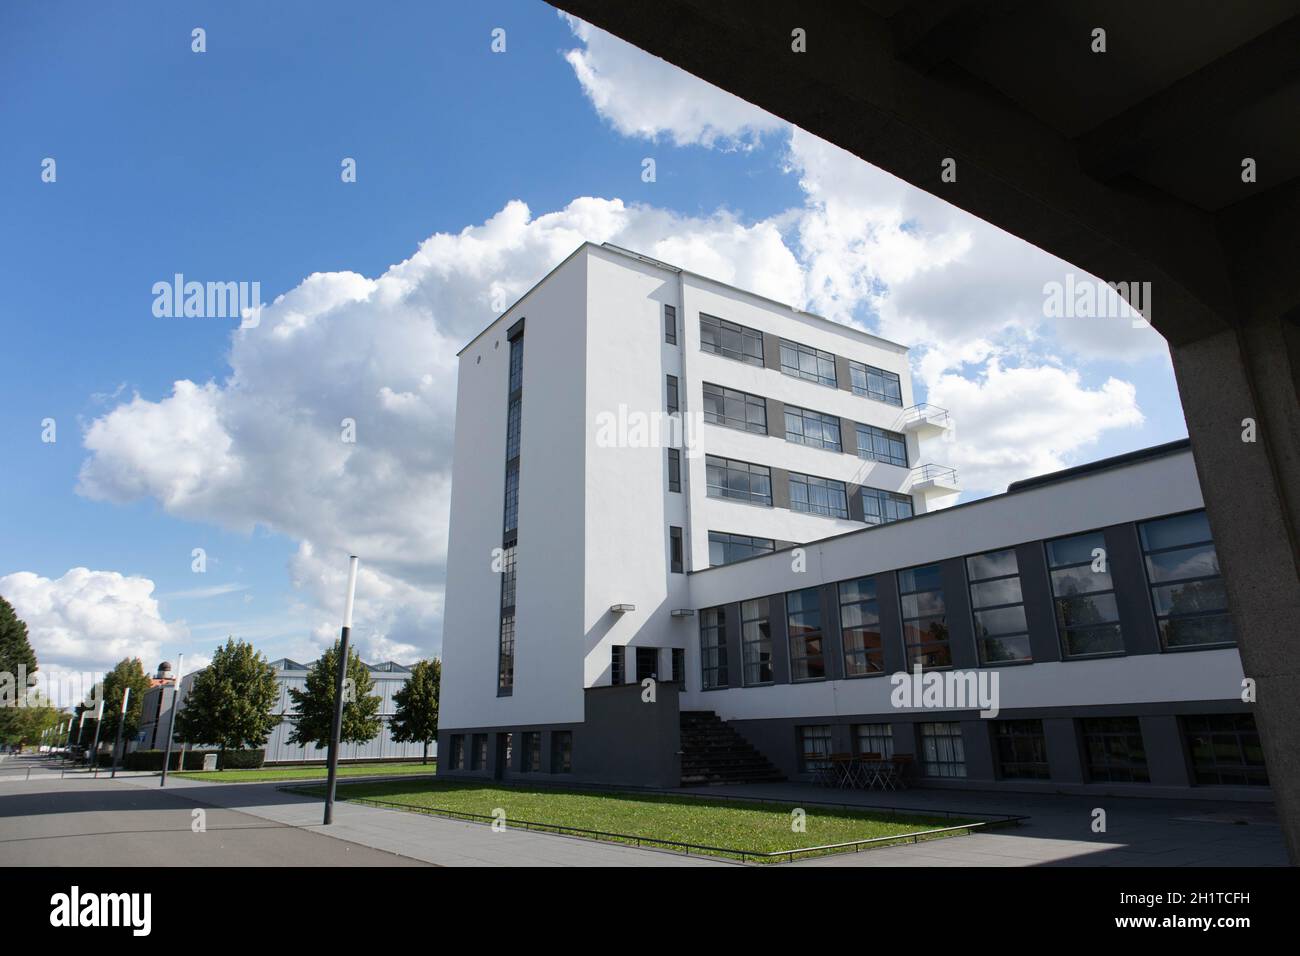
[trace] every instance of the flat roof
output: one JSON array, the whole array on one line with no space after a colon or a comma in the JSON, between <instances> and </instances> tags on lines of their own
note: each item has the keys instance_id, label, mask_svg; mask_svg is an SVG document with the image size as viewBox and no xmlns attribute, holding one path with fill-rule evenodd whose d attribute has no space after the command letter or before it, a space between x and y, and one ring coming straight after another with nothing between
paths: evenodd
<instances>
[{"instance_id":1,"label":"flat roof","mask_svg":"<svg viewBox=\"0 0 1300 956\"><path fill-rule=\"evenodd\" d=\"M1190 440L1183 439L1110 457L1089 463L1011 483L1005 492L980 498L884 524L868 526L754 555L721 565L690 571L689 574L702 574L749 561L758 560L798 548L805 548L844 537L869 533L885 527L942 516L956 510L972 507L1039 488L1147 461L1190 451Z\"/></svg>"},{"instance_id":2,"label":"flat roof","mask_svg":"<svg viewBox=\"0 0 1300 956\"><path fill-rule=\"evenodd\" d=\"M457 352L458 358L499 321L507 315L572 258L587 248L598 249L613 253L669 271L688 276L750 297L791 312L794 316L815 321L834 331L851 334L873 344L882 344L905 353L909 351L909 347L850 325L799 309L791 305L693 271L682 268L609 242L598 244L585 239L575 250L563 259L486 326Z\"/></svg>"}]
</instances>

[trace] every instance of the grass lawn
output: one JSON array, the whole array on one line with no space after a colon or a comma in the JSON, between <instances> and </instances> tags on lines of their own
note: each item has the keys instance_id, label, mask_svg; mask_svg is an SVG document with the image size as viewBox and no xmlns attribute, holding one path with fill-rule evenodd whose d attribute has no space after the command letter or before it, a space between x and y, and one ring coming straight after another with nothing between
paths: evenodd
<instances>
[{"instance_id":1,"label":"grass lawn","mask_svg":"<svg viewBox=\"0 0 1300 956\"><path fill-rule=\"evenodd\" d=\"M503 809L508 820L580 828L755 853L780 851L882 837L977 822L969 819L892 815L885 811L806 807L805 833L792 830L792 804L765 804L662 794L615 793L515 787L469 782L412 781L349 783L338 788L339 799L396 804L416 810L442 810L491 816L496 808Z\"/></svg>"},{"instance_id":2,"label":"grass lawn","mask_svg":"<svg viewBox=\"0 0 1300 956\"><path fill-rule=\"evenodd\" d=\"M258 769L237 769L205 772L199 771L173 772L169 775L190 779L217 782L257 782L325 779L328 769L324 766L297 766L293 767L269 767ZM355 776L421 774L433 774L436 770L436 761L430 760L429 764L413 763L377 763L341 764L338 769L338 777Z\"/></svg>"}]
</instances>

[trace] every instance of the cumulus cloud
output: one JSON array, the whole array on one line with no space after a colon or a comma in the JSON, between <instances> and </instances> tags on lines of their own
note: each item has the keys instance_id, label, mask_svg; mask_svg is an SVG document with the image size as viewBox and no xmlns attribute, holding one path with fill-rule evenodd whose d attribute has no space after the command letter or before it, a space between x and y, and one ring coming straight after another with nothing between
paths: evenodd
<instances>
[{"instance_id":1,"label":"cumulus cloud","mask_svg":"<svg viewBox=\"0 0 1300 956\"><path fill-rule=\"evenodd\" d=\"M42 679L59 683L72 673L101 672L126 657L140 657L148 672L163 658L163 650L189 637L185 622L164 620L153 594L155 583L147 578L77 567L54 580L25 570L0 577L0 593L11 603L28 628L29 638L38 658ZM47 694L61 704L79 702L80 693L61 701L58 694Z\"/></svg>"},{"instance_id":2,"label":"cumulus cloud","mask_svg":"<svg viewBox=\"0 0 1300 956\"><path fill-rule=\"evenodd\" d=\"M752 147L764 133L785 129L787 124L734 95L707 84L692 75L570 15L561 14L583 46L567 51L564 56L596 111L622 135L655 139L665 135L677 146L697 144L728 149Z\"/></svg>"}]
</instances>

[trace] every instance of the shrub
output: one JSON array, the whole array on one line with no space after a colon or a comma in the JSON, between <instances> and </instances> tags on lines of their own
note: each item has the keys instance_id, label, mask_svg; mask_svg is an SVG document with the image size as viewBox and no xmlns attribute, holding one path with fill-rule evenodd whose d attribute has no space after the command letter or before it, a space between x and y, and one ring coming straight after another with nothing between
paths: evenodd
<instances>
[{"instance_id":1,"label":"shrub","mask_svg":"<svg viewBox=\"0 0 1300 956\"><path fill-rule=\"evenodd\" d=\"M203 760L206 754L214 751L190 750L185 752L183 769L187 771L201 771L203 768Z\"/></svg>"},{"instance_id":2,"label":"shrub","mask_svg":"<svg viewBox=\"0 0 1300 956\"><path fill-rule=\"evenodd\" d=\"M218 769L224 770L233 769L258 769L263 766L265 759L265 749L253 750L226 750L219 759Z\"/></svg>"}]
</instances>

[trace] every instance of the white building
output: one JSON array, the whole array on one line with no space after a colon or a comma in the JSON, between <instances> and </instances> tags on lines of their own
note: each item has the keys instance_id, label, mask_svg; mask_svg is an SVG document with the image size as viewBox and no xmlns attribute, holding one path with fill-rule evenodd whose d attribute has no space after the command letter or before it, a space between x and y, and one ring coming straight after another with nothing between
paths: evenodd
<instances>
[{"instance_id":1,"label":"white building","mask_svg":"<svg viewBox=\"0 0 1300 956\"><path fill-rule=\"evenodd\" d=\"M680 782L810 775L824 754L870 748L914 756L923 777L937 785L1128 787L1178 794L1212 778L1257 794L1264 779L1222 596L1212 542L1190 542L1206 572L1175 588L1159 588L1145 543L1160 530L1147 519L1200 511L1200 493L1185 443L1013 486L1006 494L940 511L959 491L955 474L941 462L948 412L914 402L905 347L615 247L584 244L461 351L448 566L440 742L447 746L441 772L503 776L540 771L594 782L670 786ZM983 720L971 707L899 708L891 700L892 676L919 661L931 669L998 677L1002 718ZM1112 563L1078 595L1077 550L1100 542ZM1241 768L1207 766L1203 755L1231 738L1242 750ZM736 752L714 766L699 752L707 737L735 740ZM1205 523L1194 514L1158 527L1195 537ZM1204 621L1182 621L1192 586ZM744 759L736 730L768 758ZM657 677L653 707L642 701L642 679ZM1132 755L1109 770L1107 748ZM988 605L992 591L1018 600Z\"/></svg>"}]
</instances>

